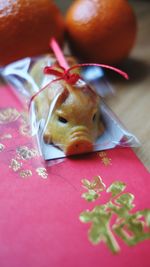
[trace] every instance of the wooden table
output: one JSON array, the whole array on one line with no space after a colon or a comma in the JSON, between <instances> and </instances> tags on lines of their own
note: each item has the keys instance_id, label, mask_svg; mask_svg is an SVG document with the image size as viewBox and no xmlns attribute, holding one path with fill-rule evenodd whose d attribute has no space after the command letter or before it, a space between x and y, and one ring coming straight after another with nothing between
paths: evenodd
<instances>
[{"instance_id":1,"label":"wooden table","mask_svg":"<svg viewBox=\"0 0 150 267\"><path fill-rule=\"evenodd\" d=\"M129 59L123 64L122 63L122 68L127 71L131 79L127 82L116 80L112 82L117 91L115 97L108 99L107 103L119 117L131 132L133 132L139 139L142 145L138 148L134 149L136 153L146 167L150 170L150 1L131 1L133 5L135 12L137 16L138 24L138 34L136 43L134 48L131 54Z\"/></svg>"}]
</instances>

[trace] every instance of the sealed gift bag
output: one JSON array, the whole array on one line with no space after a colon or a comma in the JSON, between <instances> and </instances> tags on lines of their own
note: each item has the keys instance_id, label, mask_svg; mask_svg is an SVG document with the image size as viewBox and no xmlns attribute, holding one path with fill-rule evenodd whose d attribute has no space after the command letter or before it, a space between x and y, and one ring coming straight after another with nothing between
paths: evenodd
<instances>
[{"instance_id":1,"label":"sealed gift bag","mask_svg":"<svg viewBox=\"0 0 150 267\"><path fill-rule=\"evenodd\" d=\"M50 159L61 158L67 156L109 149L118 146L134 146L138 145L138 139L126 130L113 113L106 105L103 101L100 92L99 87L94 87L85 81L78 68L86 67L90 68L90 73L93 66L93 77L98 77L94 74L100 64L73 64L73 59L69 59L71 65L69 68L67 60L63 55L55 40L53 40L52 45L55 55L48 55L37 58L27 58L11 64L7 66L1 71L4 78L13 88L13 90L27 106L30 115L31 133L37 136L40 152L46 160ZM116 71L120 74L126 76L126 74L112 67L101 65L105 67ZM87 68L85 77L89 77L87 74L88 70Z\"/></svg>"}]
</instances>

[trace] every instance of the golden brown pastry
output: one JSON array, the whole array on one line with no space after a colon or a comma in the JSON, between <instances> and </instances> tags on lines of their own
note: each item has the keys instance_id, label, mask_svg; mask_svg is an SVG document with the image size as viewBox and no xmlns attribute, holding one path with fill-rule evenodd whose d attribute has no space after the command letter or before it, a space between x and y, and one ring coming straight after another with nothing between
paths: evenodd
<instances>
[{"instance_id":1,"label":"golden brown pastry","mask_svg":"<svg viewBox=\"0 0 150 267\"><path fill-rule=\"evenodd\" d=\"M92 151L94 142L103 132L104 127L102 122L100 118L100 97L95 93L93 89L82 80L80 78L75 85L68 84L65 80L58 81L51 84L41 93L34 99L37 112L38 120L45 118L46 122L45 128L43 130L43 137L45 142L50 144L51 143L63 150L66 155L78 154ZM42 82L42 78L37 75L39 68L43 63L38 62L31 71L31 74L35 79L41 86ZM57 77L51 76L52 80ZM39 77L37 79L34 77Z\"/></svg>"}]
</instances>

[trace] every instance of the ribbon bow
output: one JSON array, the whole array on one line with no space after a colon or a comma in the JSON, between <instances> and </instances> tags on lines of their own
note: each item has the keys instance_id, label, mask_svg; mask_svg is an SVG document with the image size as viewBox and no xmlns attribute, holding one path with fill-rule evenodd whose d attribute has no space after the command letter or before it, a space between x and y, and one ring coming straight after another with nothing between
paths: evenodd
<instances>
[{"instance_id":1,"label":"ribbon bow","mask_svg":"<svg viewBox=\"0 0 150 267\"><path fill-rule=\"evenodd\" d=\"M77 64L69 68L65 69L64 67L60 66L58 66L60 70L57 70L55 65L50 67L46 66L44 69L44 74L51 74L56 76L64 80L68 83L73 85L82 77L79 74L75 73L71 73L72 70L77 68L89 66L100 67L112 70L116 72L122 76L126 79L128 79L128 75L124 72L117 68L107 65L103 64L91 63L85 63L81 64Z\"/></svg>"},{"instance_id":2,"label":"ribbon bow","mask_svg":"<svg viewBox=\"0 0 150 267\"><path fill-rule=\"evenodd\" d=\"M53 75L54 75L59 78L57 78L55 79L50 82L31 97L29 104L29 109L30 107L32 102L36 96L40 94L43 90L45 90L47 86L49 86L53 83L60 80L65 80L68 84L73 85L75 85L80 78L81 80L81 76L79 74L75 73L71 73L72 70L76 69L81 67L92 66L100 67L112 70L116 72L122 76L126 79L128 79L128 75L124 72L117 68L107 65L104 64L90 63L77 64L71 67L68 67L68 65L64 56L55 38L52 38L50 42L50 46L52 49L59 63L59 64L57 67L56 65L50 66L46 66L44 69L44 74Z\"/></svg>"},{"instance_id":3,"label":"ribbon bow","mask_svg":"<svg viewBox=\"0 0 150 267\"><path fill-rule=\"evenodd\" d=\"M76 69L81 67L92 66L100 67L112 70L116 72L122 76L126 79L128 79L128 77L127 73L124 72L117 68L107 65L103 64L91 63L85 63L81 64L77 64L71 67L66 69L63 67L59 65L56 68L56 65L50 66L46 66L44 69L44 74L50 75L54 75L59 78L57 78L53 80L47 84L35 94L31 97L29 104L29 110L32 102L35 98L38 95L50 85L55 82L61 80L65 80L68 84L73 85L75 85L76 84L78 80L82 78L79 74L75 73L71 73L72 70Z\"/></svg>"},{"instance_id":4,"label":"ribbon bow","mask_svg":"<svg viewBox=\"0 0 150 267\"><path fill-rule=\"evenodd\" d=\"M75 73L70 73L70 70L73 68L70 68L66 69L61 66L59 66L57 67L61 70L57 70L55 66L51 66L51 67L46 66L44 69L44 74L51 74L56 76L63 80L64 80L68 83L73 85L74 84L81 78L79 74Z\"/></svg>"}]
</instances>

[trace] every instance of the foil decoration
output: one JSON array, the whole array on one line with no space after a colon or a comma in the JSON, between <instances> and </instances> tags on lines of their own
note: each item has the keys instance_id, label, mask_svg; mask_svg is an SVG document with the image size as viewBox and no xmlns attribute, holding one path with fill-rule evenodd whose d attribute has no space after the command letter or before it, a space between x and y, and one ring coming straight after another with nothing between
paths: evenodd
<instances>
[{"instance_id":1,"label":"foil decoration","mask_svg":"<svg viewBox=\"0 0 150 267\"><path fill-rule=\"evenodd\" d=\"M32 171L30 170L24 170L20 171L19 175L20 173L20 177L25 178L32 176Z\"/></svg>"},{"instance_id":2,"label":"foil decoration","mask_svg":"<svg viewBox=\"0 0 150 267\"><path fill-rule=\"evenodd\" d=\"M0 109L0 124L5 124L16 121L19 117L20 115L20 113L14 108L3 108L5 109Z\"/></svg>"},{"instance_id":3,"label":"foil decoration","mask_svg":"<svg viewBox=\"0 0 150 267\"><path fill-rule=\"evenodd\" d=\"M20 146L22 147L18 147L16 150L17 153L19 157L20 158L24 160L26 160L34 158L34 157L38 156L38 152L37 150L32 148L28 148L27 146Z\"/></svg>"},{"instance_id":4,"label":"foil decoration","mask_svg":"<svg viewBox=\"0 0 150 267\"><path fill-rule=\"evenodd\" d=\"M0 144L0 151L1 153L4 149L5 147L1 142Z\"/></svg>"},{"instance_id":5,"label":"foil decoration","mask_svg":"<svg viewBox=\"0 0 150 267\"><path fill-rule=\"evenodd\" d=\"M79 218L82 223L89 223L88 237L90 242L94 245L98 245L99 243L104 242L108 248L112 253L116 253L120 252L121 248L116 238L116 234L127 246L134 246L143 241L150 238L150 209L146 209L137 211L132 211L135 206L134 201L134 196L132 193L124 192L126 188L126 184L121 181L116 181L112 183L109 187L106 187L102 180L98 175L91 181L87 179L82 180L82 187L87 190L81 195L87 202L92 201L97 201L99 200L101 196L98 191L99 186L95 188L93 185L96 185L98 180L99 180L98 184L103 184L100 188L101 193L107 194L108 198L105 203L97 202L93 209L87 209L81 213ZM92 190L90 189L92 184Z\"/></svg>"},{"instance_id":6,"label":"foil decoration","mask_svg":"<svg viewBox=\"0 0 150 267\"><path fill-rule=\"evenodd\" d=\"M36 169L37 174L43 178L43 179L47 179L48 178L48 174L46 168L40 167Z\"/></svg>"},{"instance_id":7,"label":"foil decoration","mask_svg":"<svg viewBox=\"0 0 150 267\"><path fill-rule=\"evenodd\" d=\"M13 159L12 158L11 163L9 167L15 172L16 172L21 169L22 163L15 159Z\"/></svg>"}]
</instances>

